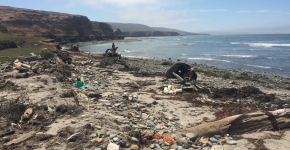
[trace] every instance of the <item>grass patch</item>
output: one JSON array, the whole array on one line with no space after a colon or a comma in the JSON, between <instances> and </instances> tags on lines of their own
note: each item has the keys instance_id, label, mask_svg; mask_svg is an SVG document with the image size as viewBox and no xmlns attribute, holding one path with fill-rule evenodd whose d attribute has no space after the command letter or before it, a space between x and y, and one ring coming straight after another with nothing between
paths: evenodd
<instances>
[{"instance_id":1,"label":"grass patch","mask_svg":"<svg viewBox=\"0 0 290 150\"><path fill-rule=\"evenodd\" d=\"M0 50L0 63L2 63L6 61L12 61L21 56L28 56L31 54L29 53L41 54L41 49L50 47L51 45L42 44L39 42L43 40L46 38L40 37L30 37L18 36L7 34L0 32L0 41L12 41L16 43L19 48L10 48L2 50Z\"/></svg>"}]
</instances>

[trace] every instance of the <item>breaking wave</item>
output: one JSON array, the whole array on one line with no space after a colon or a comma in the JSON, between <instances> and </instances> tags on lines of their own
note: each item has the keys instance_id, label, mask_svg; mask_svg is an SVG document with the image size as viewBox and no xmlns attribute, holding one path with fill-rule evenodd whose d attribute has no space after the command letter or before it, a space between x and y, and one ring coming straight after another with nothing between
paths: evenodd
<instances>
[{"instance_id":1,"label":"breaking wave","mask_svg":"<svg viewBox=\"0 0 290 150\"><path fill-rule=\"evenodd\" d=\"M241 58L253 58L257 56L249 55L220 55L224 57L228 57Z\"/></svg>"},{"instance_id":2,"label":"breaking wave","mask_svg":"<svg viewBox=\"0 0 290 150\"><path fill-rule=\"evenodd\" d=\"M212 61L218 61L227 62L231 62L233 61L225 60L216 59L210 58L198 57L194 57L192 58L188 58L186 59L193 60L199 60Z\"/></svg>"},{"instance_id":3,"label":"breaking wave","mask_svg":"<svg viewBox=\"0 0 290 150\"><path fill-rule=\"evenodd\" d=\"M185 46L191 46L195 44L193 43L186 43L181 45Z\"/></svg>"},{"instance_id":4,"label":"breaking wave","mask_svg":"<svg viewBox=\"0 0 290 150\"><path fill-rule=\"evenodd\" d=\"M248 45L252 47L290 47L290 44L283 44L269 43L245 43L235 42L231 42L231 44L236 45Z\"/></svg>"},{"instance_id":5,"label":"breaking wave","mask_svg":"<svg viewBox=\"0 0 290 150\"><path fill-rule=\"evenodd\" d=\"M132 51L128 50L120 50L120 52L125 52L130 53Z\"/></svg>"},{"instance_id":6,"label":"breaking wave","mask_svg":"<svg viewBox=\"0 0 290 150\"><path fill-rule=\"evenodd\" d=\"M265 66L254 65L246 64L244 65L249 66L257 68L262 68L269 69L273 67Z\"/></svg>"}]
</instances>

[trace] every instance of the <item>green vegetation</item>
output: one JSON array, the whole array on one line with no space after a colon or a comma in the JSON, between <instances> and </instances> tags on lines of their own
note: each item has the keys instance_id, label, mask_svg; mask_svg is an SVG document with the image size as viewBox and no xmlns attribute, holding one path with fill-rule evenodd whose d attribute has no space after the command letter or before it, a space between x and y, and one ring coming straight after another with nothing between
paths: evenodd
<instances>
[{"instance_id":1,"label":"green vegetation","mask_svg":"<svg viewBox=\"0 0 290 150\"><path fill-rule=\"evenodd\" d=\"M13 41L3 40L4 41L0 41L0 50L11 48L17 48L17 44Z\"/></svg>"},{"instance_id":2,"label":"green vegetation","mask_svg":"<svg viewBox=\"0 0 290 150\"><path fill-rule=\"evenodd\" d=\"M39 41L46 39L42 37L30 37L16 36L8 34L2 33L0 31L0 43L7 43L7 41L9 41L8 43L12 42L16 43L19 48L10 48L2 50L0 50L0 63L2 63L6 61L12 61L19 57L20 56L29 56L31 52L32 53L39 54L41 53L41 49L46 48L51 46L49 45L41 44Z\"/></svg>"},{"instance_id":3,"label":"green vegetation","mask_svg":"<svg viewBox=\"0 0 290 150\"><path fill-rule=\"evenodd\" d=\"M54 53L53 53L49 51L42 50L40 53L41 56L45 58L53 58L54 57Z\"/></svg>"}]
</instances>

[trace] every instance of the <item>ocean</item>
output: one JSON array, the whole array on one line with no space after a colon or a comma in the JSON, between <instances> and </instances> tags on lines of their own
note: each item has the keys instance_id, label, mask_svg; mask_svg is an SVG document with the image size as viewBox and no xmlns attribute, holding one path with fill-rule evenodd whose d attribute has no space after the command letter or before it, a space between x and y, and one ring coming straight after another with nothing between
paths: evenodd
<instances>
[{"instance_id":1,"label":"ocean","mask_svg":"<svg viewBox=\"0 0 290 150\"><path fill-rule=\"evenodd\" d=\"M165 59L174 61L185 62L190 64L195 63L208 65L224 69L230 69L268 75L276 75L286 77L290 77L290 34L262 34L260 35L201 35L179 36L151 37L139 37L133 38L129 37L124 39L125 40L114 41L117 48L118 46L117 52L126 57L132 57L156 59ZM105 43L101 44L96 42L90 42L92 43L80 44L80 50L87 52L105 52L106 48L111 48L111 43Z\"/></svg>"}]
</instances>

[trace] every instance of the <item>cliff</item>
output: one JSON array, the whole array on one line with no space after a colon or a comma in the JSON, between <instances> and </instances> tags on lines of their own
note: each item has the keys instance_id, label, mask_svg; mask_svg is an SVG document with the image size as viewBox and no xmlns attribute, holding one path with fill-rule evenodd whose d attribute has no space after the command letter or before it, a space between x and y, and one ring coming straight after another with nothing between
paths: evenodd
<instances>
[{"instance_id":1,"label":"cliff","mask_svg":"<svg viewBox=\"0 0 290 150\"><path fill-rule=\"evenodd\" d=\"M116 35L113 29L109 24L105 23L92 22L85 16L53 12L34 10L18 8L9 7L5 6L0 6L0 32L8 33L10 34L22 36L40 36L48 38L52 38L59 42L64 41L74 42L94 40L122 38L122 35Z\"/></svg>"},{"instance_id":2,"label":"cliff","mask_svg":"<svg viewBox=\"0 0 290 150\"><path fill-rule=\"evenodd\" d=\"M124 39L124 35L123 37L121 30L120 32L120 29L116 29L116 31L114 31L112 27L108 23L93 21L90 23L92 23L93 33L97 39L101 40L110 39Z\"/></svg>"}]
</instances>

